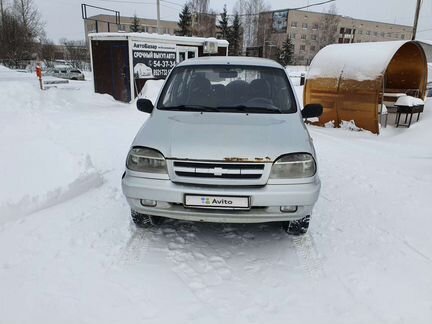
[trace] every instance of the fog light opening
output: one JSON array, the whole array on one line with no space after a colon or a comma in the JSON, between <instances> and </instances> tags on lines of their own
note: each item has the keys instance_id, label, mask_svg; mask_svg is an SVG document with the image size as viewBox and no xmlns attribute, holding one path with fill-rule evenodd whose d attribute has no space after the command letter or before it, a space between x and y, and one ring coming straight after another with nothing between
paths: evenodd
<instances>
[{"instance_id":1,"label":"fog light opening","mask_svg":"<svg viewBox=\"0 0 432 324\"><path fill-rule=\"evenodd\" d=\"M157 205L157 201L153 200L145 199L141 199L140 202L142 206L149 207L155 207Z\"/></svg>"},{"instance_id":2,"label":"fog light opening","mask_svg":"<svg viewBox=\"0 0 432 324\"><path fill-rule=\"evenodd\" d=\"M281 212L288 213L293 213L297 211L298 207L299 206L281 206L280 209Z\"/></svg>"}]
</instances>

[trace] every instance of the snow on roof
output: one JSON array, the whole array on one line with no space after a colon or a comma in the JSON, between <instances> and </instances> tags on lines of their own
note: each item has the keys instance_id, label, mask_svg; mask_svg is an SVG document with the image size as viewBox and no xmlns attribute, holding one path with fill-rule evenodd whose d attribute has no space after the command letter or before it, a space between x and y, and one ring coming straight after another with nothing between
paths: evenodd
<instances>
[{"instance_id":1,"label":"snow on roof","mask_svg":"<svg viewBox=\"0 0 432 324\"><path fill-rule=\"evenodd\" d=\"M230 64L234 65L236 64L241 65L262 66L267 67L284 68L280 64L273 60L268 59L264 58L251 57L239 56L203 56L182 61L178 66L198 65L215 64L219 64L223 65L226 64Z\"/></svg>"},{"instance_id":2,"label":"snow on roof","mask_svg":"<svg viewBox=\"0 0 432 324\"><path fill-rule=\"evenodd\" d=\"M418 42L423 43L428 45L432 45L432 40L417 40Z\"/></svg>"},{"instance_id":3,"label":"snow on roof","mask_svg":"<svg viewBox=\"0 0 432 324\"><path fill-rule=\"evenodd\" d=\"M194 37L182 36L178 36L166 34L148 33L128 33L120 32L122 33L108 32L102 33L89 33L88 35L90 39L119 38L126 39L130 38L147 40L154 41L168 41L172 42L181 43L201 45L206 41L210 40L218 43L218 46L224 47L229 45L228 41L214 38Z\"/></svg>"},{"instance_id":4,"label":"snow on roof","mask_svg":"<svg viewBox=\"0 0 432 324\"><path fill-rule=\"evenodd\" d=\"M59 65L54 65L54 68L57 69L69 69L73 68L72 65L66 64L57 64Z\"/></svg>"},{"instance_id":5,"label":"snow on roof","mask_svg":"<svg viewBox=\"0 0 432 324\"><path fill-rule=\"evenodd\" d=\"M338 78L342 76L343 79L349 79L361 81L368 80L373 80L384 74L387 67L395 53L406 43L411 41L390 41L386 42L373 42L345 44L336 44L327 46L317 53L311 64L307 77L308 79L325 78Z\"/></svg>"},{"instance_id":6,"label":"snow on roof","mask_svg":"<svg viewBox=\"0 0 432 324\"><path fill-rule=\"evenodd\" d=\"M428 82L431 82L432 80L432 63L427 63L428 69Z\"/></svg>"}]
</instances>

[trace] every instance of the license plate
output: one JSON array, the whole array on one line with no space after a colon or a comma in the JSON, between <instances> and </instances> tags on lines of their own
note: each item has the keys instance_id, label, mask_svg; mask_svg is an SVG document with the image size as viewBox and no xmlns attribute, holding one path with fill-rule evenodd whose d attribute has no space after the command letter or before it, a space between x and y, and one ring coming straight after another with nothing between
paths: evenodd
<instances>
[{"instance_id":1,"label":"license plate","mask_svg":"<svg viewBox=\"0 0 432 324\"><path fill-rule=\"evenodd\" d=\"M205 208L235 209L248 209L250 206L250 201L249 197L227 196L219 196L197 195L185 195L184 205L188 207Z\"/></svg>"}]
</instances>

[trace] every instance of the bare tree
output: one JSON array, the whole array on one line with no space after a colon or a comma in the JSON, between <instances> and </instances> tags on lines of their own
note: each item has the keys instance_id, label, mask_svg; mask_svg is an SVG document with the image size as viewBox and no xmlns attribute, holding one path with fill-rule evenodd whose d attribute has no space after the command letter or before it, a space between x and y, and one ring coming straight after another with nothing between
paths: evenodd
<instances>
[{"instance_id":1,"label":"bare tree","mask_svg":"<svg viewBox=\"0 0 432 324\"><path fill-rule=\"evenodd\" d=\"M38 58L41 53L41 41L44 36L44 27L37 9L34 5L32 0L14 0L9 4L2 0L0 3L1 16L0 25L0 58L7 60L7 64L17 67L29 63L23 62Z\"/></svg>"},{"instance_id":2,"label":"bare tree","mask_svg":"<svg viewBox=\"0 0 432 324\"><path fill-rule=\"evenodd\" d=\"M0 22L2 26L4 23L4 11L3 0L0 0L0 9L1 20Z\"/></svg>"},{"instance_id":3,"label":"bare tree","mask_svg":"<svg viewBox=\"0 0 432 324\"><path fill-rule=\"evenodd\" d=\"M48 39L44 39L42 43L41 50L41 56L43 60L47 61L48 65L49 63L50 62L54 62L56 58L56 47L54 43L50 40Z\"/></svg>"},{"instance_id":4,"label":"bare tree","mask_svg":"<svg viewBox=\"0 0 432 324\"><path fill-rule=\"evenodd\" d=\"M11 67L19 67L21 61L25 59L31 59L31 52L28 47L25 36L25 30L23 26L13 14L8 10L3 11L3 22L0 28L0 32L2 36L2 43L0 47L0 58L5 60L5 64Z\"/></svg>"},{"instance_id":5,"label":"bare tree","mask_svg":"<svg viewBox=\"0 0 432 324\"><path fill-rule=\"evenodd\" d=\"M337 42L338 34L339 27L340 17L337 13L336 5L332 5L328 11L321 19L319 26L319 40L318 38L319 47L322 48L330 44Z\"/></svg>"},{"instance_id":6,"label":"bare tree","mask_svg":"<svg viewBox=\"0 0 432 324\"><path fill-rule=\"evenodd\" d=\"M273 19L272 12L260 12L258 19L258 25L256 37L257 37L256 46L263 46L263 51L262 53L263 57L268 57L268 54L272 52L273 49L272 46L277 45L273 43L272 33L272 23Z\"/></svg>"},{"instance_id":7,"label":"bare tree","mask_svg":"<svg viewBox=\"0 0 432 324\"><path fill-rule=\"evenodd\" d=\"M208 13L209 11L209 0L190 0L189 3L189 7L190 7L192 12L203 13Z\"/></svg>"},{"instance_id":8,"label":"bare tree","mask_svg":"<svg viewBox=\"0 0 432 324\"><path fill-rule=\"evenodd\" d=\"M245 49L251 46L257 46L258 44L259 19L259 15L261 12L270 10L270 5L264 0L238 0L235 6L235 11L237 11L242 19L241 23L244 27L243 48Z\"/></svg>"},{"instance_id":9,"label":"bare tree","mask_svg":"<svg viewBox=\"0 0 432 324\"><path fill-rule=\"evenodd\" d=\"M192 36L208 37L212 37L216 36L216 13L209 9L209 0L191 0L187 3L192 13Z\"/></svg>"},{"instance_id":10,"label":"bare tree","mask_svg":"<svg viewBox=\"0 0 432 324\"><path fill-rule=\"evenodd\" d=\"M208 13L202 13L196 12L192 14L192 35L202 37L216 37L216 18L217 14L212 11Z\"/></svg>"},{"instance_id":11,"label":"bare tree","mask_svg":"<svg viewBox=\"0 0 432 324\"><path fill-rule=\"evenodd\" d=\"M35 37L39 37L44 36L44 25L41 19L40 13L34 4L33 0L14 0L13 9L14 13L27 32L27 37L31 40L35 38Z\"/></svg>"},{"instance_id":12,"label":"bare tree","mask_svg":"<svg viewBox=\"0 0 432 324\"><path fill-rule=\"evenodd\" d=\"M71 62L74 67L82 69L85 64L89 62L89 53L88 49L84 40L70 40L62 39L61 42L65 47L67 60Z\"/></svg>"}]
</instances>

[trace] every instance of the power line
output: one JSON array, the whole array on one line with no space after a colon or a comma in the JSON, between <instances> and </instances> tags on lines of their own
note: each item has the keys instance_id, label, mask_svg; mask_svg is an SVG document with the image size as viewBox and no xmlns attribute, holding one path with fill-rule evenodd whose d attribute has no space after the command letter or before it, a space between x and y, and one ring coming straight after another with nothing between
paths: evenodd
<instances>
[{"instance_id":1,"label":"power line","mask_svg":"<svg viewBox=\"0 0 432 324\"><path fill-rule=\"evenodd\" d=\"M291 10L297 10L309 8L311 7L323 5L329 3L337 1L335 0L327 0L329 1L325 1L318 3L316 3L300 7L295 8L291 8Z\"/></svg>"},{"instance_id":2,"label":"power line","mask_svg":"<svg viewBox=\"0 0 432 324\"><path fill-rule=\"evenodd\" d=\"M165 7L163 8L168 8L173 10L177 10L179 9L174 7L168 6L166 5L161 3L160 6Z\"/></svg>"},{"instance_id":3,"label":"power line","mask_svg":"<svg viewBox=\"0 0 432 324\"><path fill-rule=\"evenodd\" d=\"M432 28L430 28L426 29L418 30L417 33L428 31L432 30Z\"/></svg>"},{"instance_id":4,"label":"power line","mask_svg":"<svg viewBox=\"0 0 432 324\"><path fill-rule=\"evenodd\" d=\"M153 2L147 2L131 1L111 0L94 0L92 1L101 2L105 2L120 3L131 4L148 5L155 5L155 3Z\"/></svg>"},{"instance_id":5,"label":"power line","mask_svg":"<svg viewBox=\"0 0 432 324\"><path fill-rule=\"evenodd\" d=\"M291 10L299 10L308 8L316 6L319 6L337 1L335 0L328 0L317 3L315 3L304 6L299 7L282 9L267 11L265 12L273 12ZM260 14L261 13L254 13L250 14L241 14L237 15L240 17L245 16L256 16ZM229 14L226 16L236 16L233 14Z\"/></svg>"},{"instance_id":6,"label":"power line","mask_svg":"<svg viewBox=\"0 0 432 324\"><path fill-rule=\"evenodd\" d=\"M159 1L163 2L179 6L179 7L183 7L183 5L181 5L181 4L170 1L165 0L161 0Z\"/></svg>"}]
</instances>

